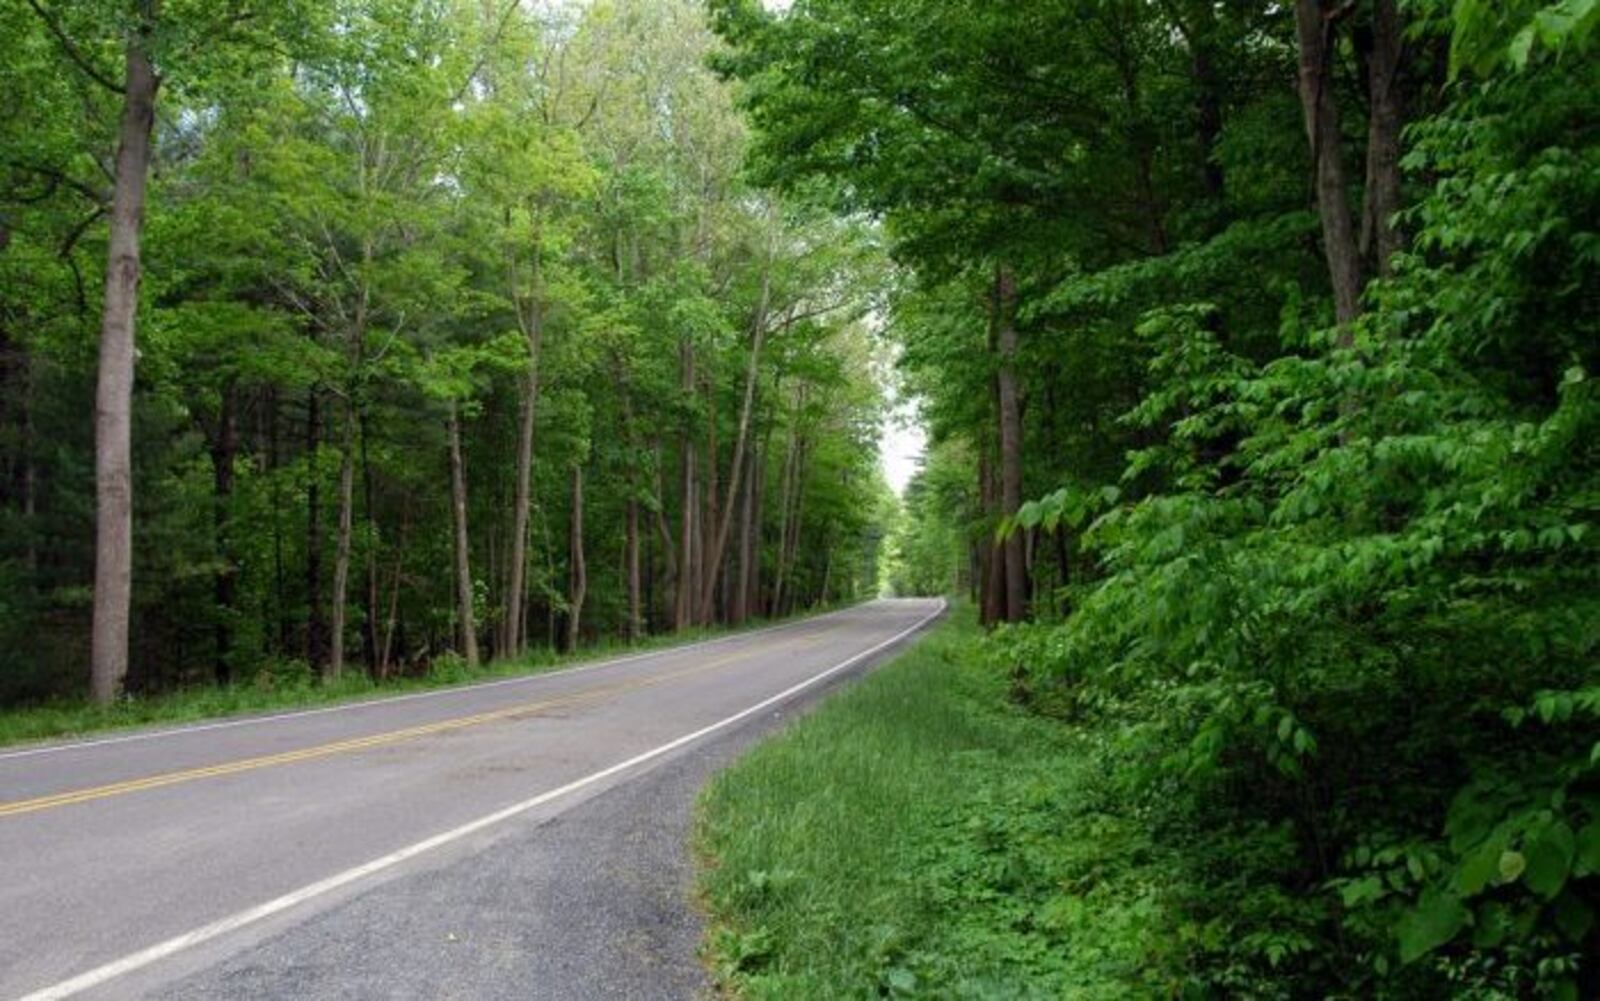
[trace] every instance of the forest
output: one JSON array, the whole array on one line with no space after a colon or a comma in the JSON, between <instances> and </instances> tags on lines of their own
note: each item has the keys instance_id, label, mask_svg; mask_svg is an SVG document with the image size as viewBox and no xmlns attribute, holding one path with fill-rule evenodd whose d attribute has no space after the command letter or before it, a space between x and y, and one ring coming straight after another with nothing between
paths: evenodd
<instances>
[{"instance_id":1,"label":"forest","mask_svg":"<svg viewBox=\"0 0 1600 1001\"><path fill-rule=\"evenodd\" d=\"M925 681L884 679L715 787L707 837L733 870L707 877L728 925L719 956L732 982L759 996L820 996L873 977L882 996L1571 998L1600 996L1600 393L1600 71L1593 0L1038 0L1020 5L919 0L798 0L782 14L752 0L715 0L719 68L736 80L754 131L752 175L781 191L823 191L843 218L877 219L898 266L887 323L933 442L890 540L889 580L899 592L970 593L989 636L916 658ZM890 798L927 826L861 867L900 866L904 876L836 892L804 917L830 862L809 857L800 835L771 853L739 835L740 809L810 796L811 834L858 821L826 810L846 794L860 811ZM875 753L958 793L896 788L896 776L861 763L877 792L830 792L807 782L788 757L806 755L837 784L850 781L823 736L874 729ZM803 934L840 954L826 961L789 946ZM864 707L899 707L902 730ZM986 703L986 673L1008 680Z\"/></svg>"},{"instance_id":2,"label":"forest","mask_svg":"<svg viewBox=\"0 0 1600 1001\"><path fill-rule=\"evenodd\" d=\"M1600 81L1597 0L592 0L0 0L0 706L126 701L194 688L328 687L342 678L450 677L485 663L779 617L879 593L955 595L954 631L862 684L856 711L754 755L706 800L712 962L728 988L751 996L1592 998L1600 995ZM929 445L901 498L884 481L877 448L898 399L912 399ZM784 851L781 825L810 823L841 840L831 859ZM917 788L862 793L892 765ZM831 884L809 873L876 849ZM868 836L847 826L904 802ZM825 987L804 964L842 963Z\"/></svg>"},{"instance_id":3,"label":"forest","mask_svg":"<svg viewBox=\"0 0 1600 1001\"><path fill-rule=\"evenodd\" d=\"M482 661L780 615L876 591L879 509L889 501L874 451L889 357L867 322L888 262L871 227L752 183L743 169L748 130L707 58L716 44L701 7L689 0L535 4L501 0L72 1L5 0L0 18L0 406L0 705L158 694L205 684L279 687L472 668Z\"/></svg>"}]
</instances>

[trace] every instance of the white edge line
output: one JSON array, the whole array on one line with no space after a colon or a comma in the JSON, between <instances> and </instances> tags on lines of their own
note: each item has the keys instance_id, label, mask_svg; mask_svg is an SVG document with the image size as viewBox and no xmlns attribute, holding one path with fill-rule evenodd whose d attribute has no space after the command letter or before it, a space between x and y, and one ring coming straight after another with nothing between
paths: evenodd
<instances>
[{"instance_id":1,"label":"white edge line","mask_svg":"<svg viewBox=\"0 0 1600 1001\"><path fill-rule=\"evenodd\" d=\"M789 621L710 638L547 671L532 671L512 677L458 685L448 685L419 692L361 699L327 706L147 730L94 739L53 743L12 750L0 750L0 761L39 755L88 749L103 746L271 722L359 709L535 681L540 679L584 672L705 647L788 629L828 619L862 607L871 601Z\"/></svg>"},{"instance_id":2,"label":"white edge line","mask_svg":"<svg viewBox=\"0 0 1600 1001\"><path fill-rule=\"evenodd\" d=\"M728 717L611 766L353 868L338 873L271 900L200 927L22 997L17 1001L58 1001L94 987L205 942L254 923L487 828L672 751L754 715L845 670L912 635L945 612L946 604L942 599L938 609L901 632L781 692Z\"/></svg>"}]
</instances>

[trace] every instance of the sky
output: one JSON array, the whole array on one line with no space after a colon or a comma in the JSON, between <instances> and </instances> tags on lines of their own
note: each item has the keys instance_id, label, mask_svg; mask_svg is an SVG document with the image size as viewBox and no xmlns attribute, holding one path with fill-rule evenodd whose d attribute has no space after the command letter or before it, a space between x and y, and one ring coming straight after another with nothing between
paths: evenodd
<instances>
[{"instance_id":1,"label":"sky","mask_svg":"<svg viewBox=\"0 0 1600 1001\"><path fill-rule=\"evenodd\" d=\"M889 484L897 494L903 495L905 487L918 467L926 442L926 435L913 406L901 400L886 423L879 444L880 463Z\"/></svg>"}]
</instances>

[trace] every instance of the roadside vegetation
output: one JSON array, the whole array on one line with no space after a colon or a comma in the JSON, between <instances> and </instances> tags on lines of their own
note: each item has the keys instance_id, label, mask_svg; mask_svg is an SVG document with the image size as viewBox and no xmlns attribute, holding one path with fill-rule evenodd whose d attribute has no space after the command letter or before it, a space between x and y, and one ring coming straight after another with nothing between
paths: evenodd
<instances>
[{"instance_id":1,"label":"roadside vegetation","mask_svg":"<svg viewBox=\"0 0 1600 1001\"><path fill-rule=\"evenodd\" d=\"M1600 996L1600 150L1600 5L1576 0L1298 0L1282 3L1092 0L967 5L918 0L803 0L778 13L752 0L717 0L725 57L756 131L752 172L785 190L824 190L843 213L879 216L900 269L886 317L933 442L891 540L887 577L899 591L971 593L986 635L954 633L872 680L719 783L708 800L707 838L718 969L752 996L1589 998Z\"/></svg>"},{"instance_id":2,"label":"roadside vegetation","mask_svg":"<svg viewBox=\"0 0 1600 1001\"><path fill-rule=\"evenodd\" d=\"M0 712L0 747L26 742L78 736L105 731L308 708L550 672L614 657L665 649L773 624L765 620L752 620L740 626L701 627L641 639L633 643L616 640L596 642L569 654L548 648L533 651L517 659L495 660L470 667L461 656L445 653L420 670L378 678L352 671L331 682L320 678L302 662L289 662L260 670L252 678L224 686L208 683L141 698L124 698L103 706L84 699L62 699ZM825 608L808 609L806 615L823 613Z\"/></svg>"},{"instance_id":3,"label":"roadside vegetation","mask_svg":"<svg viewBox=\"0 0 1600 1001\"><path fill-rule=\"evenodd\" d=\"M751 998L892 997L1118 997L1167 991L1160 957L1183 891L1171 850L1154 837L1140 816L1125 812L1107 772L1115 757L1115 734L1062 726L1008 700L1008 678L985 661L974 611L962 606L917 646L755 750L712 782L702 797L697 848L708 862L700 887L713 918L707 941L708 960L723 988Z\"/></svg>"}]
</instances>

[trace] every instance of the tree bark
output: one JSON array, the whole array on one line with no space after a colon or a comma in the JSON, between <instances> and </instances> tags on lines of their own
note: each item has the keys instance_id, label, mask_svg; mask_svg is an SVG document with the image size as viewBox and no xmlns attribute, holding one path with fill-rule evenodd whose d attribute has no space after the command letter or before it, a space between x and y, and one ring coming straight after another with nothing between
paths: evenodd
<instances>
[{"instance_id":1,"label":"tree bark","mask_svg":"<svg viewBox=\"0 0 1600 1001\"><path fill-rule=\"evenodd\" d=\"M322 539L319 452L323 431L318 387L312 385L308 400L306 447L308 478L307 485L306 586L308 613L306 643L306 659L311 666L320 668L324 664L325 650L326 622L323 616L322 583Z\"/></svg>"},{"instance_id":2,"label":"tree bark","mask_svg":"<svg viewBox=\"0 0 1600 1001\"><path fill-rule=\"evenodd\" d=\"M711 550L719 518L718 506L719 490L719 448L716 407L716 382L714 373L707 371L703 379L706 407L706 442L704 455L700 462L703 478L696 491L701 504L696 524L696 550L698 565L691 616L695 624L711 625L713 605L710 599L716 588L718 569ZM700 598L703 593L708 598L703 607Z\"/></svg>"},{"instance_id":3,"label":"tree bark","mask_svg":"<svg viewBox=\"0 0 1600 1001\"><path fill-rule=\"evenodd\" d=\"M1359 244L1361 252L1381 278L1390 276L1394 255L1403 249L1404 237L1395 220L1402 207L1401 136L1404 125L1403 91L1400 81L1403 63L1403 40L1396 0L1373 0L1372 23L1368 51L1369 123L1362 226Z\"/></svg>"},{"instance_id":4,"label":"tree bark","mask_svg":"<svg viewBox=\"0 0 1600 1001\"><path fill-rule=\"evenodd\" d=\"M501 655L516 656L525 648L524 620L526 612L527 566L527 547L531 502L531 478L537 410L540 393L540 370L543 330L542 231L536 211L530 238L532 245L531 256L533 272L529 289L517 296L517 314L529 355L523 386L521 420L519 427L515 493L505 612L502 628ZM512 284L515 293L517 284L513 275Z\"/></svg>"},{"instance_id":5,"label":"tree bark","mask_svg":"<svg viewBox=\"0 0 1600 1001\"><path fill-rule=\"evenodd\" d=\"M680 449L680 509L678 575L675 597L674 630L681 631L690 625L697 582L695 571L697 555L695 540L695 527L697 511L695 446L693 431L686 427L681 436ZM693 345L686 340L680 346L680 366L681 388L687 401L695 391L695 371Z\"/></svg>"},{"instance_id":6,"label":"tree bark","mask_svg":"<svg viewBox=\"0 0 1600 1001\"><path fill-rule=\"evenodd\" d=\"M584 480L582 464L575 463L572 468L572 487L569 548L570 556L569 610L568 614L565 649L569 652L577 650L581 629L581 618L588 587L586 557L584 545Z\"/></svg>"},{"instance_id":7,"label":"tree bark","mask_svg":"<svg viewBox=\"0 0 1600 1001\"><path fill-rule=\"evenodd\" d=\"M997 269L994 304L999 358L998 377L999 405L1001 512L1006 517L1014 516L1022 504L1022 428L1016 366L1018 335L1015 322L1016 294L1015 277L1009 266L1002 265ZM1003 542L1005 585L1004 618L1009 622L1020 622L1027 617L1027 573L1022 536L1013 530Z\"/></svg>"},{"instance_id":8,"label":"tree bark","mask_svg":"<svg viewBox=\"0 0 1600 1001\"><path fill-rule=\"evenodd\" d=\"M470 539L468 521L467 492L461 436L459 406L455 400L450 400L448 422L457 609L462 652L468 667L477 667L479 656L474 608L473 583L470 568Z\"/></svg>"},{"instance_id":9,"label":"tree bark","mask_svg":"<svg viewBox=\"0 0 1600 1001\"><path fill-rule=\"evenodd\" d=\"M95 415L96 465L96 557L92 609L90 690L95 703L108 704L119 695L128 670L132 582L132 511L131 412L135 359L134 338L140 276L140 242L151 153L151 136L159 82L149 49L157 14L157 0L145 0L140 6L140 22L127 39L125 76L109 235L106 279L100 336Z\"/></svg>"},{"instance_id":10,"label":"tree bark","mask_svg":"<svg viewBox=\"0 0 1600 1001\"><path fill-rule=\"evenodd\" d=\"M1352 324L1359 315L1362 284L1359 249L1351 211L1343 153L1339 111L1333 89L1334 27L1344 8L1330 8L1325 0L1296 0L1295 8L1298 44L1298 85L1304 121L1313 161L1316 197L1341 344L1347 346L1353 343Z\"/></svg>"},{"instance_id":11,"label":"tree bark","mask_svg":"<svg viewBox=\"0 0 1600 1001\"><path fill-rule=\"evenodd\" d=\"M755 400L759 361L767 324L767 315L770 304L770 281L771 255L769 251L767 266L763 272L762 288L754 324L738 427L725 499L709 550L707 573L700 598L700 618L708 623L711 618L713 594L718 580L740 486L752 412Z\"/></svg>"},{"instance_id":12,"label":"tree bark","mask_svg":"<svg viewBox=\"0 0 1600 1001\"><path fill-rule=\"evenodd\" d=\"M363 657L369 677L380 678L384 666L380 657L379 626L379 590L376 561L379 537L377 531L374 508L374 479L369 459L368 440L368 424L365 408L358 408L359 454L362 478L363 519L367 532L367 542L364 565L365 584L363 599Z\"/></svg>"},{"instance_id":13,"label":"tree bark","mask_svg":"<svg viewBox=\"0 0 1600 1001\"><path fill-rule=\"evenodd\" d=\"M740 518L738 564L738 577L732 596L729 619L732 624L737 626L743 623L749 615L751 586L751 572L754 551L753 532L755 505L757 452L752 448L745 460L746 467L743 477L744 486L740 501Z\"/></svg>"},{"instance_id":14,"label":"tree bark","mask_svg":"<svg viewBox=\"0 0 1600 1001\"><path fill-rule=\"evenodd\" d=\"M799 438L797 429L791 427L780 483L777 549L774 571L772 594L767 610L767 615L772 618L781 613L779 607L783 594L783 584L786 574L785 561L790 528L792 489L796 470Z\"/></svg>"},{"instance_id":15,"label":"tree bark","mask_svg":"<svg viewBox=\"0 0 1600 1001\"><path fill-rule=\"evenodd\" d=\"M642 602L639 515L639 503L637 497L630 496L626 504L625 517L624 570L626 583L627 619L625 626L625 638L631 644L639 641L642 631Z\"/></svg>"},{"instance_id":16,"label":"tree bark","mask_svg":"<svg viewBox=\"0 0 1600 1001\"><path fill-rule=\"evenodd\" d=\"M354 401L347 395L344 409L339 486L339 508L332 590L332 602L330 654L324 675L325 680L333 681L340 677L344 666L348 584L352 550L357 423Z\"/></svg>"}]
</instances>

